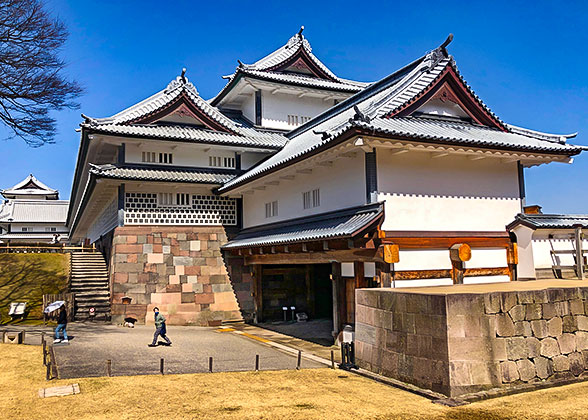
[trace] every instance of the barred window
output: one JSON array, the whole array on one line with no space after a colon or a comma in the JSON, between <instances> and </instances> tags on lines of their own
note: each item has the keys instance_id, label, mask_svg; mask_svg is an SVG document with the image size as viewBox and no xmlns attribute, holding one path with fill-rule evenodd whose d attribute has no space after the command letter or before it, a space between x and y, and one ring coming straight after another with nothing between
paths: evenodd
<instances>
[{"instance_id":1,"label":"barred window","mask_svg":"<svg viewBox=\"0 0 588 420\"><path fill-rule=\"evenodd\" d=\"M265 206L265 217L267 218L274 217L278 215L278 201L271 201L273 202L266 203Z\"/></svg>"},{"instance_id":2,"label":"barred window","mask_svg":"<svg viewBox=\"0 0 588 420\"><path fill-rule=\"evenodd\" d=\"M303 192L303 207L304 209L308 209L321 206L320 205L320 189L313 189L315 190Z\"/></svg>"}]
</instances>

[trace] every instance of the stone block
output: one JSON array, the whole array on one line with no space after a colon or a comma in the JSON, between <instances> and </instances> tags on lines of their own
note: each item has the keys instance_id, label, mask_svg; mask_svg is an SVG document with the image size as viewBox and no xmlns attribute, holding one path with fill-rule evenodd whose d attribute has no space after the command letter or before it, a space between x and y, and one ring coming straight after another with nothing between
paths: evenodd
<instances>
[{"instance_id":1,"label":"stone block","mask_svg":"<svg viewBox=\"0 0 588 420\"><path fill-rule=\"evenodd\" d=\"M547 289L547 293L549 302L556 302L563 301L565 298L564 294L562 289Z\"/></svg>"},{"instance_id":2,"label":"stone block","mask_svg":"<svg viewBox=\"0 0 588 420\"><path fill-rule=\"evenodd\" d=\"M153 244L147 243L146 243L142 245L142 251L144 254L148 254L153 253Z\"/></svg>"},{"instance_id":3,"label":"stone block","mask_svg":"<svg viewBox=\"0 0 588 420\"><path fill-rule=\"evenodd\" d=\"M579 352L574 352L569 355L568 358L570 365L570 369L571 373L575 376L579 376L584 370L585 369L584 360L582 354Z\"/></svg>"},{"instance_id":4,"label":"stone block","mask_svg":"<svg viewBox=\"0 0 588 420\"><path fill-rule=\"evenodd\" d=\"M517 304L517 296L515 292L502 292L500 295L501 307L501 311L505 313L509 311L511 308Z\"/></svg>"},{"instance_id":5,"label":"stone block","mask_svg":"<svg viewBox=\"0 0 588 420\"><path fill-rule=\"evenodd\" d=\"M192 251L201 251L201 241L197 240L195 240L189 242L189 250Z\"/></svg>"},{"instance_id":6,"label":"stone block","mask_svg":"<svg viewBox=\"0 0 588 420\"><path fill-rule=\"evenodd\" d=\"M518 322L514 322L514 335L519 336L529 337L532 336L532 332L531 325L529 321L522 321Z\"/></svg>"},{"instance_id":7,"label":"stone block","mask_svg":"<svg viewBox=\"0 0 588 420\"><path fill-rule=\"evenodd\" d=\"M581 298L580 291L578 288L563 288L562 290L564 298L564 300L570 301L575 299L579 299Z\"/></svg>"},{"instance_id":8,"label":"stone block","mask_svg":"<svg viewBox=\"0 0 588 420\"><path fill-rule=\"evenodd\" d=\"M196 293L203 293L204 284L194 283L187 283L192 285L192 291ZM249 292L248 295L249 297Z\"/></svg>"},{"instance_id":9,"label":"stone block","mask_svg":"<svg viewBox=\"0 0 588 420\"><path fill-rule=\"evenodd\" d=\"M501 306L501 293L488 293L484 295L484 301L485 313L490 314L495 314L500 312Z\"/></svg>"},{"instance_id":10,"label":"stone block","mask_svg":"<svg viewBox=\"0 0 588 420\"><path fill-rule=\"evenodd\" d=\"M529 337L525 339L525 340L527 351L527 357L530 358L535 358L540 356L541 345L540 340L534 337Z\"/></svg>"},{"instance_id":11,"label":"stone block","mask_svg":"<svg viewBox=\"0 0 588 420\"><path fill-rule=\"evenodd\" d=\"M543 317L544 319L548 320L552 318L557 316L556 308L555 307L555 303L544 303L543 305L542 303Z\"/></svg>"},{"instance_id":12,"label":"stone block","mask_svg":"<svg viewBox=\"0 0 588 420\"><path fill-rule=\"evenodd\" d=\"M179 284L168 284L165 289L167 291L165 292L180 293L181 291L181 284L177 283ZM170 303L174 303L176 302L172 302Z\"/></svg>"},{"instance_id":13,"label":"stone block","mask_svg":"<svg viewBox=\"0 0 588 420\"><path fill-rule=\"evenodd\" d=\"M584 305L583 301L580 299L574 299L569 301L570 314L575 315L583 315L585 314Z\"/></svg>"},{"instance_id":14,"label":"stone block","mask_svg":"<svg viewBox=\"0 0 588 420\"><path fill-rule=\"evenodd\" d=\"M195 300L194 296L196 295L192 292L182 292L181 295L181 302L182 304L187 303L194 303Z\"/></svg>"},{"instance_id":15,"label":"stone block","mask_svg":"<svg viewBox=\"0 0 588 420\"><path fill-rule=\"evenodd\" d=\"M547 292L546 290L535 290L531 292L533 293L533 299L534 303L547 303L549 302Z\"/></svg>"},{"instance_id":16,"label":"stone block","mask_svg":"<svg viewBox=\"0 0 588 420\"><path fill-rule=\"evenodd\" d=\"M114 273L114 282L117 283L124 283L128 282L129 274L127 273L122 273L116 272L118 273Z\"/></svg>"},{"instance_id":17,"label":"stone block","mask_svg":"<svg viewBox=\"0 0 588 420\"><path fill-rule=\"evenodd\" d=\"M555 302L554 306L555 306L556 315L562 317L568 315L569 315L570 311L569 310L569 303L566 301L562 301L558 302Z\"/></svg>"},{"instance_id":18,"label":"stone block","mask_svg":"<svg viewBox=\"0 0 588 420\"><path fill-rule=\"evenodd\" d=\"M562 326L563 327L562 319L559 317L555 317L547 321L547 327L548 335L551 337L556 337L560 336L563 332Z\"/></svg>"},{"instance_id":19,"label":"stone block","mask_svg":"<svg viewBox=\"0 0 588 420\"><path fill-rule=\"evenodd\" d=\"M510 316L506 313L501 313L496 316L496 332L497 336L505 337L514 336L514 324Z\"/></svg>"},{"instance_id":20,"label":"stone block","mask_svg":"<svg viewBox=\"0 0 588 420\"><path fill-rule=\"evenodd\" d=\"M583 331L588 331L588 317L583 315L578 315L575 317L576 321L577 329Z\"/></svg>"},{"instance_id":21,"label":"stone block","mask_svg":"<svg viewBox=\"0 0 588 420\"><path fill-rule=\"evenodd\" d=\"M210 278L210 284L226 284L228 281L227 277L225 275L219 274L217 275L211 275Z\"/></svg>"},{"instance_id":22,"label":"stone block","mask_svg":"<svg viewBox=\"0 0 588 420\"><path fill-rule=\"evenodd\" d=\"M567 356L562 355L558 355L553 358L553 367L555 372L569 371L570 369L570 362Z\"/></svg>"},{"instance_id":23,"label":"stone block","mask_svg":"<svg viewBox=\"0 0 588 420\"><path fill-rule=\"evenodd\" d=\"M194 302L200 304L210 304L214 303L214 295L213 295L209 293L202 293L198 294L195 294L195 298Z\"/></svg>"},{"instance_id":24,"label":"stone block","mask_svg":"<svg viewBox=\"0 0 588 420\"><path fill-rule=\"evenodd\" d=\"M541 347L540 354L545 357L552 358L561 353L560 351L557 340L554 338L549 337L541 340Z\"/></svg>"},{"instance_id":25,"label":"stone block","mask_svg":"<svg viewBox=\"0 0 588 420\"><path fill-rule=\"evenodd\" d=\"M578 351L583 351L588 350L588 332L579 331L575 333L576 339L576 346Z\"/></svg>"},{"instance_id":26,"label":"stone block","mask_svg":"<svg viewBox=\"0 0 588 420\"><path fill-rule=\"evenodd\" d=\"M473 385L472 376L470 368L470 363L462 361L449 361L449 369L450 382L452 386L462 386Z\"/></svg>"},{"instance_id":27,"label":"stone block","mask_svg":"<svg viewBox=\"0 0 588 420\"><path fill-rule=\"evenodd\" d=\"M565 355L576 351L576 335L568 333L565 333L560 336L557 339L558 344L560 349L560 352Z\"/></svg>"},{"instance_id":28,"label":"stone block","mask_svg":"<svg viewBox=\"0 0 588 420\"><path fill-rule=\"evenodd\" d=\"M374 346L376 345L376 327L369 325L361 323L356 323L355 337L357 341L358 341Z\"/></svg>"},{"instance_id":29,"label":"stone block","mask_svg":"<svg viewBox=\"0 0 588 420\"><path fill-rule=\"evenodd\" d=\"M538 338L544 338L548 336L547 321L543 320L534 320L530 322L532 331L533 331L533 335Z\"/></svg>"},{"instance_id":30,"label":"stone block","mask_svg":"<svg viewBox=\"0 0 588 420\"><path fill-rule=\"evenodd\" d=\"M515 305L509 312L510 315L513 321L516 322L525 320L525 316L526 310L525 305L519 304L520 305Z\"/></svg>"},{"instance_id":31,"label":"stone block","mask_svg":"<svg viewBox=\"0 0 588 420\"><path fill-rule=\"evenodd\" d=\"M184 266L175 266L175 274L178 275L184 275L185 273L185 271Z\"/></svg>"},{"instance_id":32,"label":"stone block","mask_svg":"<svg viewBox=\"0 0 588 420\"><path fill-rule=\"evenodd\" d=\"M517 293L517 295L519 304L527 304L534 303L534 300L533 291L521 291Z\"/></svg>"},{"instance_id":33,"label":"stone block","mask_svg":"<svg viewBox=\"0 0 588 420\"><path fill-rule=\"evenodd\" d=\"M162 245L162 250L163 254L170 254L171 252L171 246L169 245L164 245L163 247Z\"/></svg>"},{"instance_id":34,"label":"stone block","mask_svg":"<svg viewBox=\"0 0 588 420\"><path fill-rule=\"evenodd\" d=\"M159 254L149 253L151 254L147 254L147 262L151 264L163 264L163 254Z\"/></svg>"},{"instance_id":35,"label":"stone block","mask_svg":"<svg viewBox=\"0 0 588 420\"><path fill-rule=\"evenodd\" d=\"M212 284L212 292L215 293L228 292L232 292L233 290L233 288L231 284Z\"/></svg>"},{"instance_id":36,"label":"stone block","mask_svg":"<svg viewBox=\"0 0 588 420\"><path fill-rule=\"evenodd\" d=\"M554 373L552 360L544 357L538 357L533 359L537 375L541 379L546 379Z\"/></svg>"},{"instance_id":37,"label":"stone block","mask_svg":"<svg viewBox=\"0 0 588 420\"><path fill-rule=\"evenodd\" d=\"M505 339L506 344L506 348L507 358L510 360L519 360L527 357L528 352L527 349L526 339L522 337L510 337Z\"/></svg>"},{"instance_id":38,"label":"stone block","mask_svg":"<svg viewBox=\"0 0 588 420\"><path fill-rule=\"evenodd\" d=\"M141 253L142 253L142 245L138 244L119 244L115 246L116 253L126 254Z\"/></svg>"},{"instance_id":39,"label":"stone block","mask_svg":"<svg viewBox=\"0 0 588 420\"><path fill-rule=\"evenodd\" d=\"M127 262L127 255L129 254L116 254L114 257L114 262L117 263L123 263Z\"/></svg>"},{"instance_id":40,"label":"stone block","mask_svg":"<svg viewBox=\"0 0 588 420\"><path fill-rule=\"evenodd\" d=\"M576 320L574 316L568 315L563 317L563 324L562 328L564 333L575 333L578 329Z\"/></svg>"},{"instance_id":41,"label":"stone block","mask_svg":"<svg viewBox=\"0 0 588 420\"><path fill-rule=\"evenodd\" d=\"M538 320L542 318L542 305L537 303L533 303L531 304L526 304L526 312L525 319L528 320Z\"/></svg>"},{"instance_id":42,"label":"stone block","mask_svg":"<svg viewBox=\"0 0 588 420\"><path fill-rule=\"evenodd\" d=\"M520 379L525 382L528 382L533 379L536 375L536 371L535 366L531 361L527 359L523 359L516 362L519 375Z\"/></svg>"},{"instance_id":43,"label":"stone block","mask_svg":"<svg viewBox=\"0 0 588 420\"><path fill-rule=\"evenodd\" d=\"M173 259L173 265L176 266L190 266L193 264L193 260L191 257L181 256L174 256Z\"/></svg>"},{"instance_id":44,"label":"stone block","mask_svg":"<svg viewBox=\"0 0 588 420\"><path fill-rule=\"evenodd\" d=\"M504 361L506 362L501 362L500 366L501 370L501 378L503 383L511 383L519 380L519 373L516 362L510 361Z\"/></svg>"},{"instance_id":45,"label":"stone block","mask_svg":"<svg viewBox=\"0 0 588 420\"><path fill-rule=\"evenodd\" d=\"M193 288L192 284L186 283L181 285L181 291L182 293L193 292Z\"/></svg>"},{"instance_id":46,"label":"stone block","mask_svg":"<svg viewBox=\"0 0 588 420\"><path fill-rule=\"evenodd\" d=\"M169 284L181 284L180 280L180 276L178 275L170 275L169 278Z\"/></svg>"}]
</instances>

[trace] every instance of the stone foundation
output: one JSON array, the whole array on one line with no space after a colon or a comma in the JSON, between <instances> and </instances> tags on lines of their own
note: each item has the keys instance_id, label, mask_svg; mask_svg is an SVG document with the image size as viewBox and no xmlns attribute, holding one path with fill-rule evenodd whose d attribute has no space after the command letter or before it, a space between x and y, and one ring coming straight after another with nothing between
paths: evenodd
<instances>
[{"instance_id":1,"label":"stone foundation","mask_svg":"<svg viewBox=\"0 0 588 420\"><path fill-rule=\"evenodd\" d=\"M151 227L145 226L125 226L114 229L110 263L112 308L112 322L121 322L127 317L133 317L141 323L153 323L152 309L157 305L166 317L169 324L182 325L188 324L213 326L225 321L242 320L242 314L236 296L241 290L234 291L219 247L228 241L223 227L187 226L170 227L164 226ZM122 305L122 296L132 297L132 305Z\"/></svg>"},{"instance_id":2,"label":"stone foundation","mask_svg":"<svg viewBox=\"0 0 588 420\"><path fill-rule=\"evenodd\" d=\"M559 287L536 290L502 291L483 293L459 293L459 286L455 286L454 293L436 293L433 287L418 293L389 289L357 289L356 325L357 357L359 366L377 373L451 396L455 396L495 388L506 388L525 383L541 383L545 381L566 380L588 376L588 287ZM532 287L531 282L525 282L525 287ZM476 290L471 286L467 286L469 290Z\"/></svg>"}]
</instances>

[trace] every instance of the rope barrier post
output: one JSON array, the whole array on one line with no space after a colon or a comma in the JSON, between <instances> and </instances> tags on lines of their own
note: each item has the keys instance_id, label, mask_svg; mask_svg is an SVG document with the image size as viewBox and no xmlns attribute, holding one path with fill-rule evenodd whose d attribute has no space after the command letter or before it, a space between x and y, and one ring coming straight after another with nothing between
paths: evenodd
<instances>
[{"instance_id":1,"label":"rope barrier post","mask_svg":"<svg viewBox=\"0 0 588 420\"><path fill-rule=\"evenodd\" d=\"M259 354L256 355L255 364L255 371L259 371L260 363L260 358Z\"/></svg>"},{"instance_id":2,"label":"rope barrier post","mask_svg":"<svg viewBox=\"0 0 588 420\"><path fill-rule=\"evenodd\" d=\"M109 358L107 361L106 359L106 366L107 376L110 377L112 376L112 369L111 371L112 362Z\"/></svg>"},{"instance_id":3,"label":"rope barrier post","mask_svg":"<svg viewBox=\"0 0 588 420\"><path fill-rule=\"evenodd\" d=\"M209 372L212 373L213 371L213 357L209 357Z\"/></svg>"},{"instance_id":4,"label":"rope barrier post","mask_svg":"<svg viewBox=\"0 0 588 420\"><path fill-rule=\"evenodd\" d=\"M160 371L161 375L164 375L164 360L162 357L160 360Z\"/></svg>"},{"instance_id":5,"label":"rope barrier post","mask_svg":"<svg viewBox=\"0 0 588 420\"><path fill-rule=\"evenodd\" d=\"M335 369L334 352L332 349L330 353L331 355L331 369Z\"/></svg>"},{"instance_id":6,"label":"rope barrier post","mask_svg":"<svg viewBox=\"0 0 588 420\"><path fill-rule=\"evenodd\" d=\"M302 352L300 349L298 352L297 363L296 370L300 370L301 366L301 358Z\"/></svg>"}]
</instances>

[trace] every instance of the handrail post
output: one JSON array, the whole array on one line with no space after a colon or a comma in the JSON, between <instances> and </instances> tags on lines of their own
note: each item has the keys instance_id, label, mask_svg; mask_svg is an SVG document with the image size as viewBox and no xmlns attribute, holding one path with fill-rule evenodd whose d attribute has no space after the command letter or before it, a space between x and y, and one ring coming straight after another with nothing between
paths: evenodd
<instances>
[{"instance_id":1,"label":"handrail post","mask_svg":"<svg viewBox=\"0 0 588 420\"><path fill-rule=\"evenodd\" d=\"M575 231L575 237L576 259L576 267L577 275L578 279L583 280L584 278L584 260L582 248L583 235L582 232L582 225L574 225Z\"/></svg>"}]
</instances>

